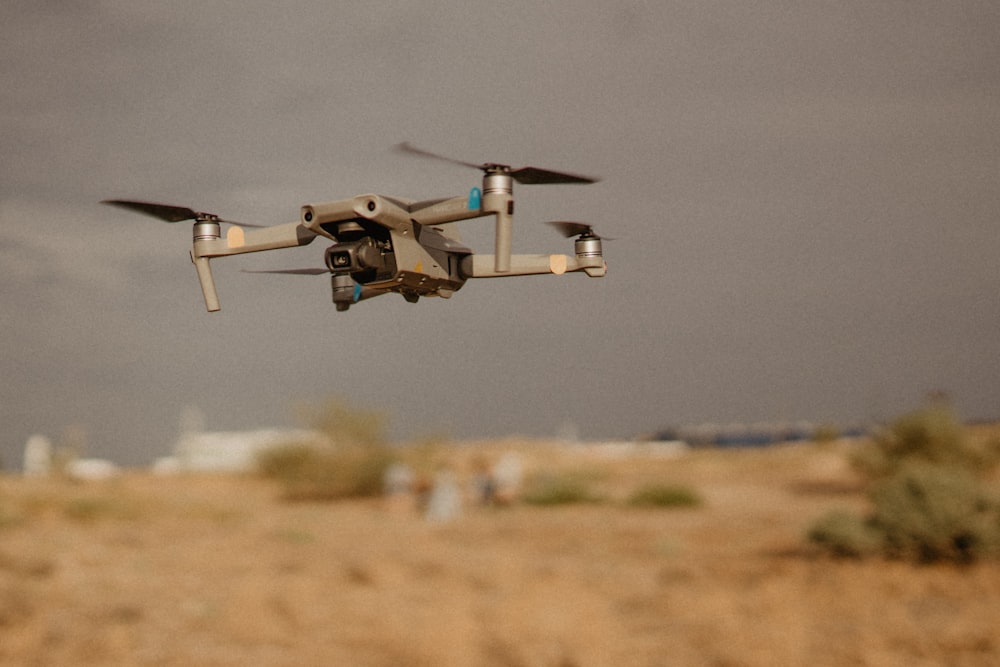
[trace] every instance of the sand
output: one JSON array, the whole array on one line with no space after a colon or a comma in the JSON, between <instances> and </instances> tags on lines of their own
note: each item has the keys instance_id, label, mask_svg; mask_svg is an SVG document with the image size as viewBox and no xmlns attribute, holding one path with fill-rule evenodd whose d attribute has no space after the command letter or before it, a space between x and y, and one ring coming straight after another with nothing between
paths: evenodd
<instances>
[{"instance_id":1,"label":"sand","mask_svg":"<svg viewBox=\"0 0 1000 667\"><path fill-rule=\"evenodd\" d=\"M864 508L864 494L844 459L849 443L791 445L740 451L693 451L678 457L649 452L596 451L511 441L484 448L489 456L519 450L529 472L582 474L605 501L547 508L520 504L500 508L466 504L457 520L429 523L405 501L286 502L277 484L250 476L158 476L132 471L113 481L85 483L0 476L0 664L233 665L480 665L494 666L703 665L1000 665L1000 564L918 566L881 560L840 562L818 554L804 540L809 525L831 508ZM639 509L622 502L632 490L649 481L681 484L697 491L704 503L693 508ZM470 476L470 447L446 454L461 480Z\"/></svg>"}]
</instances>

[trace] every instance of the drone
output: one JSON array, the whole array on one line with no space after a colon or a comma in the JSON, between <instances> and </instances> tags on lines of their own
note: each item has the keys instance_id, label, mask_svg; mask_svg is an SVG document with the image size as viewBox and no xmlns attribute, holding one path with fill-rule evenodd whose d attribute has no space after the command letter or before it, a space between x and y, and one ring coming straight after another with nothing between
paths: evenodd
<instances>
[{"instance_id":1,"label":"drone","mask_svg":"<svg viewBox=\"0 0 1000 667\"><path fill-rule=\"evenodd\" d=\"M397 293L413 304L423 297L450 298L468 279L581 272L591 277L603 277L607 270L600 238L589 224L567 221L549 222L566 238L576 237L573 254L511 254L514 208L513 183L528 185L557 184L591 184L598 179L533 167L513 168L505 164L465 162L429 152L403 142L395 147L398 152L482 170L482 187L473 187L466 196L418 201L375 194L365 194L330 202L301 205L299 222L268 226L250 225L185 207L143 201L112 199L101 202L174 223L193 219L193 241L190 256L196 269L207 310L212 313L221 309L209 260L248 253L309 245L319 236L333 242L325 251L323 267L252 272L331 276L332 299L337 311L347 311L354 303L384 294ZM451 223L490 216L495 216L495 255L478 254L461 243ZM222 224L229 225L223 238Z\"/></svg>"}]
</instances>

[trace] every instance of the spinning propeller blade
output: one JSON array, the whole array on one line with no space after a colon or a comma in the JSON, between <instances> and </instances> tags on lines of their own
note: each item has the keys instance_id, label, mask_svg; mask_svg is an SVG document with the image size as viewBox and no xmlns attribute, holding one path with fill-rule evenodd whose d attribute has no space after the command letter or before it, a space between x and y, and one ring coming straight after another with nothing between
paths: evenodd
<instances>
[{"instance_id":1,"label":"spinning propeller blade","mask_svg":"<svg viewBox=\"0 0 1000 667\"><path fill-rule=\"evenodd\" d=\"M278 274L301 275L321 275L331 273L327 268L300 268L298 269L257 270L243 270L244 273L267 274Z\"/></svg>"},{"instance_id":2,"label":"spinning propeller blade","mask_svg":"<svg viewBox=\"0 0 1000 667\"><path fill-rule=\"evenodd\" d=\"M497 171L509 174L517 182L521 184L588 184L596 182L600 179L568 173L528 166L524 167L513 168L508 165L493 163L476 164L455 159L418 148L408 142L404 142L396 145L395 149L400 152L422 157L434 159L462 166L478 169L488 173Z\"/></svg>"},{"instance_id":3,"label":"spinning propeller blade","mask_svg":"<svg viewBox=\"0 0 1000 667\"><path fill-rule=\"evenodd\" d=\"M214 214L194 211L192 208L150 202L127 200L105 200L100 203L120 207L154 217L169 223L174 223L188 220L221 222L251 228L259 228L264 226L223 219Z\"/></svg>"},{"instance_id":4,"label":"spinning propeller blade","mask_svg":"<svg viewBox=\"0 0 1000 667\"><path fill-rule=\"evenodd\" d=\"M421 157L425 157L439 160L462 166L479 169L483 166L476 164L462 161L452 158L434 153L418 148L407 142L401 142L394 147L396 151Z\"/></svg>"},{"instance_id":5,"label":"spinning propeller blade","mask_svg":"<svg viewBox=\"0 0 1000 667\"><path fill-rule=\"evenodd\" d=\"M536 184L591 184L596 182L600 179L562 172L558 172L529 166L511 170L511 175L518 183L527 185Z\"/></svg>"},{"instance_id":6,"label":"spinning propeller blade","mask_svg":"<svg viewBox=\"0 0 1000 667\"><path fill-rule=\"evenodd\" d=\"M587 236L599 238L594 231L592 226L585 223L570 221L551 221L546 223L556 228L564 237L569 238L575 236Z\"/></svg>"}]
</instances>

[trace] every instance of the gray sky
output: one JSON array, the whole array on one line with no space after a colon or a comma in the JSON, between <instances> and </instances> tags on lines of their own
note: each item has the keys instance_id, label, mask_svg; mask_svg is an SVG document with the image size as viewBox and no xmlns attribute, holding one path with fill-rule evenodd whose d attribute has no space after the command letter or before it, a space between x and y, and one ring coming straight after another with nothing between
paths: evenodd
<instances>
[{"instance_id":1,"label":"gray sky","mask_svg":"<svg viewBox=\"0 0 1000 667\"><path fill-rule=\"evenodd\" d=\"M13 467L29 434L85 429L90 453L134 465L167 453L185 405L200 406L213 430L296 424L294 405L334 394L387 413L396 438L443 432L459 438L510 434L549 435L573 421L584 438L624 437L678 423L793 420L845 423L890 417L919 405L929 390L946 390L965 418L1000 418L1000 10L993 2L765 3L725 2L204 2L13 2L1 8L0 263L3 267L0 460ZM188 252L191 230L100 206L102 198L135 198L179 204L250 222L273 224L297 220L299 205L371 192L415 198L462 195L480 179L474 171L395 155L390 147L403 140L468 161L532 165L601 176L596 186L519 187L514 248L521 252L570 252L572 245L539 221L583 219L617 240L605 245L610 274L600 281L579 274L469 282L454 298L410 304L391 294L336 314L325 277L247 275L240 270L320 265L324 244L213 262L223 310L206 314ZM492 222L465 222L466 242L492 253Z\"/></svg>"}]
</instances>

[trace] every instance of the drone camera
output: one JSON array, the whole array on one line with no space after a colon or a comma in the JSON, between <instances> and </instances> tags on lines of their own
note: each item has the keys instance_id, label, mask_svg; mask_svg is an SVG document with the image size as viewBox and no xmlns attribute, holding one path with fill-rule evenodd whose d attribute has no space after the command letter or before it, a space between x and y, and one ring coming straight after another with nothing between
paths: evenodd
<instances>
[{"instance_id":1,"label":"drone camera","mask_svg":"<svg viewBox=\"0 0 1000 667\"><path fill-rule=\"evenodd\" d=\"M333 273L353 273L369 269L384 269L385 261L381 253L375 246L373 241L369 236L355 241L339 243L329 247L326 253L326 266Z\"/></svg>"},{"instance_id":2,"label":"drone camera","mask_svg":"<svg viewBox=\"0 0 1000 667\"><path fill-rule=\"evenodd\" d=\"M338 273L347 273L361 269L356 256L356 244L353 243L349 244L338 244L329 248L326 255L326 265L331 272Z\"/></svg>"},{"instance_id":3,"label":"drone camera","mask_svg":"<svg viewBox=\"0 0 1000 667\"><path fill-rule=\"evenodd\" d=\"M346 269L350 269L354 264L353 259L349 250L340 250L329 254L329 262L331 270Z\"/></svg>"}]
</instances>

